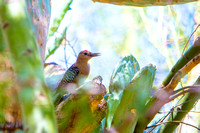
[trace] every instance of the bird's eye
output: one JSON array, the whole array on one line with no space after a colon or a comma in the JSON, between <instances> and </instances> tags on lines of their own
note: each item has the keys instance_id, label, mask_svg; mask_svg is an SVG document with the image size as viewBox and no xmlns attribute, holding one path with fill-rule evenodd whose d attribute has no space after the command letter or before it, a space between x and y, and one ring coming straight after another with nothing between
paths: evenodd
<instances>
[{"instance_id":1,"label":"bird's eye","mask_svg":"<svg viewBox=\"0 0 200 133\"><path fill-rule=\"evenodd\" d=\"M87 55L87 52L85 52L84 55Z\"/></svg>"}]
</instances>

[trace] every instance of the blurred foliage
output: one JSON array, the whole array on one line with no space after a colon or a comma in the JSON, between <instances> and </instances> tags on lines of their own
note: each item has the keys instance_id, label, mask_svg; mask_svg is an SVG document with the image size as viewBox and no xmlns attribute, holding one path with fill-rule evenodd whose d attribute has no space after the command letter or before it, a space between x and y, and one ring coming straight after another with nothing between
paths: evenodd
<instances>
[{"instance_id":1,"label":"blurred foliage","mask_svg":"<svg viewBox=\"0 0 200 133\"><path fill-rule=\"evenodd\" d=\"M10 84L8 76L5 75L8 75L8 71L5 64L5 58L6 58L4 54L0 53L0 81L1 79L0 86L0 99L1 97L0 104L0 123L6 122L5 121L5 114L4 116L6 109L6 107L8 103L8 96L6 94L6 88L8 88L9 84Z\"/></svg>"},{"instance_id":2,"label":"blurred foliage","mask_svg":"<svg viewBox=\"0 0 200 133\"><path fill-rule=\"evenodd\" d=\"M13 81L12 75L8 75L14 87L10 92L6 90L6 91L11 100L13 95L19 99L19 104L17 99L16 104L7 104L9 109L11 110L11 117L8 118L12 120L6 121L16 123L23 120L23 129L27 132L57 132L56 120L55 119L54 108L50 98L49 91L45 84L43 73L41 57L40 57L36 41L36 37L34 33L34 29L31 21L31 17L28 11L27 6L25 1L8 2L4 0L0 2L0 23L3 34L5 44L8 49L9 60L11 62L15 77ZM21 117L18 121L12 119L12 117ZM23 118L17 112L22 110ZM8 71L12 73L12 68ZM39 11L41 9L35 8ZM18 8L12 8L16 6ZM41 120L41 123L37 122ZM21 106L21 110L19 109Z\"/></svg>"},{"instance_id":3,"label":"blurred foliage","mask_svg":"<svg viewBox=\"0 0 200 133\"><path fill-rule=\"evenodd\" d=\"M19 106L19 103L17 95L16 96L17 91L16 80L10 60L7 52L2 52L4 53L0 53L0 89L0 99L1 97L0 104L0 126L5 124L6 123L21 123L21 110Z\"/></svg>"}]
</instances>

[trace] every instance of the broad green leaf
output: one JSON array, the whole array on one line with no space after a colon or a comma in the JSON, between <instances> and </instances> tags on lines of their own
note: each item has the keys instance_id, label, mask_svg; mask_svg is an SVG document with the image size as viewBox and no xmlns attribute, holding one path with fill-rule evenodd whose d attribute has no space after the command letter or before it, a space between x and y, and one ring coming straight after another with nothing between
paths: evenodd
<instances>
[{"instance_id":1,"label":"broad green leaf","mask_svg":"<svg viewBox=\"0 0 200 133\"><path fill-rule=\"evenodd\" d=\"M137 118L140 117L144 116L145 110L145 105L147 101L150 96L152 86L155 75L156 68L154 67L156 66L149 65L144 68L134 76L130 84L125 88L119 105L115 113L113 118L112 125L113 126L117 129L123 129L123 132L133 132L135 127L136 121L137 123Z\"/></svg>"},{"instance_id":2,"label":"broad green leaf","mask_svg":"<svg viewBox=\"0 0 200 133\"><path fill-rule=\"evenodd\" d=\"M114 114L120 102L121 98L121 97L123 93L124 88L128 85L135 74L136 72L140 70L140 69L139 65L137 61L133 56L134 55L128 55L130 56L126 56L120 60L113 73L111 79L109 88L110 96L109 94L108 104L108 108L106 121L106 125L109 129L110 128L113 117Z\"/></svg>"}]
</instances>

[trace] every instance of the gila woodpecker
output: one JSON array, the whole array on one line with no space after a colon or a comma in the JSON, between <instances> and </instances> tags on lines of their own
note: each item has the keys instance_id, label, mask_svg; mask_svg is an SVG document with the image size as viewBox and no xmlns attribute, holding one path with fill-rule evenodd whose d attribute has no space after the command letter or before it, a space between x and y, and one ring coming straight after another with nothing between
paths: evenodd
<instances>
[{"instance_id":1,"label":"gila woodpecker","mask_svg":"<svg viewBox=\"0 0 200 133\"><path fill-rule=\"evenodd\" d=\"M101 54L97 53L93 53L86 50L82 51L81 51L78 56L76 62L65 72L64 76L58 86L59 88L62 87L66 87L64 86L68 83L75 83L77 84L81 78L85 78L84 79L88 77L90 70L90 65L88 63L89 60L93 57L99 56Z\"/></svg>"},{"instance_id":2,"label":"gila woodpecker","mask_svg":"<svg viewBox=\"0 0 200 133\"><path fill-rule=\"evenodd\" d=\"M65 73L56 90L56 93L58 93L64 90L62 89L64 88L70 83L79 84L80 80L82 83L84 79L85 80L88 76L90 71L90 65L88 63L89 60L93 57L99 56L101 54L97 53L93 53L87 50L83 50L85 51L81 51L78 56L76 61ZM58 97L56 101L58 102Z\"/></svg>"}]
</instances>

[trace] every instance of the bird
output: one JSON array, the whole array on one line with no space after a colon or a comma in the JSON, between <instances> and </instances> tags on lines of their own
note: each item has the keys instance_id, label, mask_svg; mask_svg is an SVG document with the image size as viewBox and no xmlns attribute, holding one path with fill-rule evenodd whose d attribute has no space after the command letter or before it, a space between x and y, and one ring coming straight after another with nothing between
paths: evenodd
<instances>
[{"instance_id":1,"label":"bird","mask_svg":"<svg viewBox=\"0 0 200 133\"><path fill-rule=\"evenodd\" d=\"M65 87L70 83L72 83L78 85L83 83L88 76L90 71L90 66L88 62L91 58L95 57L100 56L100 53L93 53L87 50L84 50L79 53L75 63L66 71L61 81L60 81L56 90L56 94L57 93L63 92ZM60 101L58 98L57 100L56 100L58 104L58 100L59 100L60 103Z\"/></svg>"}]
</instances>

